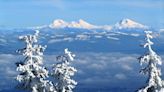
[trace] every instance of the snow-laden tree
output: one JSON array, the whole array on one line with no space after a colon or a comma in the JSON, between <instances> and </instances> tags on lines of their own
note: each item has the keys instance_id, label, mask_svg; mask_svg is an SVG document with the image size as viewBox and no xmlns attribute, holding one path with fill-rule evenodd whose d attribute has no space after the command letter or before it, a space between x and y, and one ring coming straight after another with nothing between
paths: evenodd
<instances>
[{"instance_id":1,"label":"snow-laden tree","mask_svg":"<svg viewBox=\"0 0 164 92\"><path fill-rule=\"evenodd\" d=\"M147 85L143 88L137 91L140 92L164 92L164 83L160 77L161 76L161 72L159 68L157 68L158 66L162 64L162 62L160 56L159 56L153 51L151 46L154 44L151 40L153 38L152 33L151 31L145 31L146 35L145 41L146 40L145 44L143 46L145 49L146 47L148 51L147 52L147 53L140 57L139 56L139 61L142 66L144 62L145 66L144 68L139 71L145 75L148 75Z\"/></svg>"},{"instance_id":2,"label":"snow-laden tree","mask_svg":"<svg viewBox=\"0 0 164 92\"><path fill-rule=\"evenodd\" d=\"M16 80L19 81L18 87L25 90L29 90L33 92L55 92L55 90L52 83L46 79L48 76L48 72L46 68L42 66L43 62L43 53L46 47L47 46L42 46L37 44L37 40L39 31L35 31L37 32L33 35L30 35L20 36L19 39L24 42L25 42L25 47L22 49L17 50L18 53L22 54L24 59L20 62L18 62L16 63L17 67L17 71L21 72L20 73L17 77Z\"/></svg>"},{"instance_id":3,"label":"snow-laden tree","mask_svg":"<svg viewBox=\"0 0 164 92\"><path fill-rule=\"evenodd\" d=\"M56 82L55 86L57 90L57 92L72 92L72 89L76 87L75 86L77 85L77 82L72 79L71 80L71 76L73 76L77 70L73 67L70 66L70 62L73 61L74 61L75 54L73 54L69 51L67 50L69 49L65 49L64 54L64 55L57 56L57 61L59 61L59 63L53 65L53 67L52 76L57 80L57 84Z\"/></svg>"}]
</instances>

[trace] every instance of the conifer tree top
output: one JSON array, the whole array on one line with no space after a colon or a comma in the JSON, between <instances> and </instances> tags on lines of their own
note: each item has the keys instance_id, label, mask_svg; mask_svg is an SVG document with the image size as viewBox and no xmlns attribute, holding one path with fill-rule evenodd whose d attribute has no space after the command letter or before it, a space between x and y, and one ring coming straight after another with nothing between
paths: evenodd
<instances>
[{"instance_id":1,"label":"conifer tree top","mask_svg":"<svg viewBox=\"0 0 164 92\"><path fill-rule=\"evenodd\" d=\"M151 31L145 31L145 37L146 35L145 39L146 41L144 45L143 46L143 47L148 49L147 54L146 52L143 56L142 55L139 59L140 64L142 65L144 62L146 66L140 70L140 72L146 75L148 75L148 78L147 85L143 88L137 91L140 92L164 92L161 90L164 90L164 83L162 79L160 78L161 74L161 72L157 65L161 65L162 64L162 60L161 60L160 56L159 56L154 52L156 51L153 51L151 46L154 44L151 40L153 38L152 33Z\"/></svg>"}]
</instances>

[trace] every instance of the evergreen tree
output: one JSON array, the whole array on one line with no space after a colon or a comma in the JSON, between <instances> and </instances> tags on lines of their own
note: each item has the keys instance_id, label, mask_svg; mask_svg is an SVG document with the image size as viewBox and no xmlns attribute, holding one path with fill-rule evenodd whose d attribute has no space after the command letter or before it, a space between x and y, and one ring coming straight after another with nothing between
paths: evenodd
<instances>
[{"instance_id":1,"label":"evergreen tree","mask_svg":"<svg viewBox=\"0 0 164 92\"><path fill-rule=\"evenodd\" d=\"M147 48L148 52L142 56L140 58L139 56L139 61L142 66L144 62L146 65L140 72L144 74L144 75L148 75L147 85L143 88L137 91L140 92L164 92L164 83L160 77L161 76L161 72L159 68L157 68L158 66L162 64L162 62L160 56L159 56L153 51L151 46L154 44L151 40L153 38L152 33L151 31L145 31L146 35L146 39L145 37L146 43L142 46L145 48Z\"/></svg>"},{"instance_id":2,"label":"evergreen tree","mask_svg":"<svg viewBox=\"0 0 164 92\"><path fill-rule=\"evenodd\" d=\"M64 55L57 56L57 60L61 62L54 65L53 66L52 76L57 80L57 82L55 86L56 86L57 92L72 92L72 89L77 85L77 81L76 83L72 78L71 80L71 76L73 76L76 71L77 73L77 70L73 67L70 66L70 62L74 60L75 55L73 54L69 51L67 50L69 49L65 49Z\"/></svg>"},{"instance_id":3,"label":"evergreen tree","mask_svg":"<svg viewBox=\"0 0 164 92\"><path fill-rule=\"evenodd\" d=\"M17 77L16 80L20 82L19 83L18 87L25 90L31 90L33 92L55 92L55 90L52 83L46 79L48 76L48 72L46 68L44 67L42 67L43 61L43 53L46 47L45 45L44 47L42 46L37 44L37 40L39 31L35 31L37 32L33 35L30 35L20 36L19 39L24 42L25 42L25 47L22 49L17 50L18 53L22 54L24 58L23 61L19 62L16 63L17 67L17 71L21 72L20 73Z\"/></svg>"}]
</instances>

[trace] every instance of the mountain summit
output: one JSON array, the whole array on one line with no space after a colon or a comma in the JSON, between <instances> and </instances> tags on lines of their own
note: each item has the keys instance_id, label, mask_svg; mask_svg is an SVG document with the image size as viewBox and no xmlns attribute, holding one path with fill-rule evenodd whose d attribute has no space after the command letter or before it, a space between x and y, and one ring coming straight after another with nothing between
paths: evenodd
<instances>
[{"instance_id":1,"label":"mountain summit","mask_svg":"<svg viewBox=\"0 0 164 92\"><path fill-rule=\"evenodd\" d=\"M76 22L74 21L70 22L66 22L60 19L56 19L58 20L54 20L54 22L48 26L51 28L66 28L64 27L72 28L76 28L89 29L97 28L97 26L91 24L81 19L80 20Z\"/></svg>"},{"instance_id":2,"label":"mountain summit","mask_svg":"<svg viewBox=\"0 0 164 92\"><path fill-rule=\"evenodd\" d=\"M113 26L109 25L101 25L99 26L91 24L81 19L80 19L77 21L67 22L63 20L59 19L55 20L54 20L52 24L49 25L50 28L72 28L87 29L98 29L107 30L120 29L118 30L125 29L143 29L148 28L148 27L142 24L136 22L130 19L124 19L120 21L114 25Z\"/></svg>"},{"instance_id":3,"label":"mountain summit","mask_svg":"<svg viewBox=\"0 0 164 92\"><path fill-rule=\"evenodd\" d=\"M130 19L124 19L114 25L115 28L120 29L124 29L129 28L127 29L131 28L134 28L143 29L147 28L145 25L138 23Z\"/></svg>"},{"instance_id":4,"label":"mountain summit","mask_svg":"<svg viewBox=\"0 0 164 92\"><path fill-rule=\"evenodd\" d=\"M63 20L59 19L55 20L54 19L53 23L48 26L51 28L62 28L67 27L68 23Z\"/></svg>"}]
</instances>

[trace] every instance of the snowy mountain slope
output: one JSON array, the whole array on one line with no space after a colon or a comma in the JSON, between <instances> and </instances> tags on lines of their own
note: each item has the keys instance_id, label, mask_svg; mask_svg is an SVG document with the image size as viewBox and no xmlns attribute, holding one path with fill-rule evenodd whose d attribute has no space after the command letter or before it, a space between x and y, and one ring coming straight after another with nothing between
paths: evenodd
<instances>
[{"instance_id":1,"label":"snowy mountain slope","mask_svg":"<svg viewBox=\"0 0 164 92\"><path fill-rule=\"evenodd\" d=\"M57 19L52 22L54 23L50 23L52 24L46 26L46 25L38 27L32 27L35 29L39 29L48 28L46 27L53 29L67 28L76 29L80 29L95 30L104 30L108 31L115 30L130 29L143 29L143 30L148 28L148 27L140 23L138 23L130 19L123 19L115 24L113 25L97 25L91 24L81 19L80 19L76 22L77 21L67 22L61 19Z\"/></svg>"},{"instance_id":2,"label":"snowy mountain slope","mask_svg":"<svg viewBox=\"0 0 164 92\"><path fill-rule=\"evenodd\" d=\"M93 25L81 19L79 21L75 22L76 21L68 22L63 21L65 20L58 19L56 20L54 20L52 24L49 25L50 28L66 28L64 27L73 28L78 28L87 29L91 29L98 28L98 26Z\"/></svg>"},{"instance_id":3,"label":"snowy mountain slope","mask_svg":"<svg viewBox=\"0 0 164 92\"><path fill-rule=\"evenodd\" d=\"M119 29L128 29L133 28L140 29L144 29L148 28L148 27L142 24L136 22L130 19L124 19L114 25L114 28Z\"/></svg>"}]
</instances>

